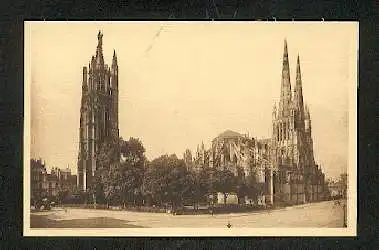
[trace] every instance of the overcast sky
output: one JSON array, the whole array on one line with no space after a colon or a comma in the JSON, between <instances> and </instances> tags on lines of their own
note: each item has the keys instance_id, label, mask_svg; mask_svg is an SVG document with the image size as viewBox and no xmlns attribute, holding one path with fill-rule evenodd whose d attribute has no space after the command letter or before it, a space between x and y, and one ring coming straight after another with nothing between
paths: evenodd
<instances>
[{"instance_id":1,"label":"overcast sky","mask_svg":"<svg viewBox=\"0 0 379 250\"><path fill-rule=\"evenodd\" d=\"M117 52L119 67L119 123L120 135L125 139L136 137L141 139L146 149L146 156L151 159L165 153L176 153L180 158L187 147L193 151L202 139L207 147L210 141L220 133L228 129L260 138L269 138L272 132L272 106L279 101L284 37L287 37L292 87L294 87L296 76L296 56L300 53L304 101L308 104L311 113L315 158L329 177L336 177L347 169L348 143L348 113L349 107L348 88L356 87L355 62L357 32L355 24L321 23L255 23L251 22L189 23L140 22L136 23L54 22L28 23L25 38L26 45L30 48L29 63L31 87L31 157L43 158L49 167L70 167L76 174L78 152L82 67L87 66L91 57L96 51L98 30L103 32L103 51L106 63L111 64L113 49Z\"/></svg>"}]
</instances>

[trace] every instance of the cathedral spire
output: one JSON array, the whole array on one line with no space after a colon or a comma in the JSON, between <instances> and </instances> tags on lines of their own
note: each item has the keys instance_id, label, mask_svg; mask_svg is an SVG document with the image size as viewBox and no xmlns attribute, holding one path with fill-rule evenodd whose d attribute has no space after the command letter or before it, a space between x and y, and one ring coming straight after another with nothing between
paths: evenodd
<instances>
[{"instance_id":1,"label":"cathedral spire","mask_svg":"<svg viewBox=\"0 0 379 250\"><path fill-rule=\"evenodd\" d=\"M100 65L104 64L103 53L103 47L102 49L103 41L102 42L103 35L102 33L99 29L98 36L98 43L96 53L96 62L99 66Z\"/></svg>"},{"instance_id":2,"label":"cathedral spire","mask_svg":"<svg viewBox=\"0 0 379 250\"><path fill-rule=\"evenodd\" d=\"M103 35L100 30L98 33L98 41L97 50L98 54L100 51L102 54L102 39Z\"/></svg>"},{"instance_id":3,"label":"cathedral spire","mask_svg":"<svg viewBox=\"0 0 379 250\"><path fill-rule=\"evenodd\" d=\"M300 117L299 118L303 119L304 117L304 106L303 101L302 84L301 75L300 60L299 55L298 53L297 60L297 64L296 79L296 83L294 91L294 103Z\"/></svg>"},{"instance_id":4,"label":"cathedral spire","mask_svg":"<svg viewBox=\"0 0 379 250\"><path fill-rule=\"evenodd\" d=\"M115 50L114 50L112 62L112 66L116 66L117 64L117 56Z\"/></svg>"},{"instance_id":5,"label":"cathedral spire","mask_svg":"<svg viewBox=\"0 0 379 250\"><path fill-rule=\"evenodd\" d=\"M282 72L281 89L281 93L279 107L279 114L280 116L284 116L288 114L289 112L290 105L291 101L291 89L290 74L289 63L288 54L287 39L284 39L284 46L283 61Z\"/></svg>"}]
</instances>

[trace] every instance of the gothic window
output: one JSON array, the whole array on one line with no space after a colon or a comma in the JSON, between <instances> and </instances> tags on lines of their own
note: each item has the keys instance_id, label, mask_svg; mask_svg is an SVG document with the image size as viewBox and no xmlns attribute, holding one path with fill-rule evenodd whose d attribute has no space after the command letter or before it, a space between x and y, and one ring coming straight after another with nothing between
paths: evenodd
<instances>
[{"instance_id":1,"label":"gothic window","mask_svg":"<svg viewBox=\"0 0 379 250\"><path fill-rule=\"evenodd\" d=\"M227 162L231 161L230 160L230 156L227 151L224 157L224 160Z\"/></svg>"},{"instance_id":2,"label":"gothic window","mask_svg":"<svg viewBox=\"0 0 379 250\"><path fill-rule=\"evenodd\" d=\"M291 171L287 172L286 179L286 181L287 183L291 181L291 172L289 172Z\"/></svg>"},{"instance_id":3,"label":"gothic window","mask_svg":"<svg viewBox=\"0 0 379 250\"><path fill-rule=\"evenodd\" d=\"M108 130L109 124L109 115L107 110L105 113L105 126L106 136L109 136Z\"/></svg>"},{"instance_id":4,"label":"gothic window","mask_svg":"<svg viewBox=\"0 0 379 250\"><path fill-rule=\"evenodd\" d=\"M287 129L287 124L288 123L284 122L284 132L283 130L284 134L283 132L284 136L284 140L288 139L287 138L286 134L287 135L286 131Z\"/></svg>"},{"instance_id":5,"label":"gothic window","mask_svg":"<svg viewBox=\"0 0 379 250\"><path fill-rule=\"evenodd\" d=\"M93 121L96 125L97 121L97 118L98 114L97 110L95 110L93 116ZM95 134L96 136L96 133Z\"/></svg>"},{"instance_id":6,"label":"gothic window","mask_svg":"<svg viewBox=\"0 0 379 250\"><path fill-rule=\"evenodd\" d=\"M286 123L286 138L289 139L289 132L290 126L288 120Z\"/></svg>"}]
</instances>

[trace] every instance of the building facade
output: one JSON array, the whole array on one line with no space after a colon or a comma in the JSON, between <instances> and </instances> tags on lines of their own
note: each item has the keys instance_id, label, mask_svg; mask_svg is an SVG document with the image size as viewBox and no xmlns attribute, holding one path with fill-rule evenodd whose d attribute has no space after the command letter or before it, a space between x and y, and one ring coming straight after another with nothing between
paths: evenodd
<instances>
[{"instance_id":1,"label":"building facade","mask_svg":"<svg viewBox=\"0 0 379 250\"><path fill-rule=\"evenodd\" d=\"M73 175L71 172L71 169L67 167L66 169L54 168L51 170L51 174L52 176L56 176L57 181L58 179L58 184L57 188L61 191L67 191L73 193L76 191L77 187L77 175Z\"/></svg>"},{"instance_id":2,"label":"building facade","mask_svg":"<svg viewBox=\"0 0 379 250\"><path fill-rule=\"evenodd\" d=\"M82 92L80 115L79 144L78 165L78 175L77 184L80 189L86 191L90 186L92 182L92 178L95 174L97 162L96 157L99 149L104 142L113 138L119 138L118 117L118 64L116 54L114 50L112 63L111 67L104 63L103 52L103 35L99 30L98 37L98 43L95 56L92 56L88 67L83 67Z\"/></svg>"},{"instance_id":3,"label":"building facade","mask_svg":"<svg viewBox=\"0 0 379 250\"><path fill-rule=\"evenodd\" d=\"M315 163L313 149L311 118L308 106L304 105L300 63L301 58L297 57L296 78L295 88L292 92L291 84L287 42L285 39L284 43L283 64L281 81L280 100L278 106L274 105L272 116L272 138L259 139L228 130L224 132L212 140L210 149L206 150L203 143L199 146L192 164L195 169L204 166L221 169L228 170L237 175L249 176L254 175L258 183L262 183L264 192L258 198L266 204L281 203L300 204L324 199L325 177L319 166ZM189 162L188 153L185 162Z\"/></svg>"},{"instance_id":4,"label":"building facade","mask_svg":"<svg viewBox=\"0 0 379 250\"><path fill-rule=\"evenodd\" d=\"M44 195L44 188L43 190L44 184L44 176L47 174L45 164L41 160L37 160L31 159L30 165L31 173L30 177L30 181L31 203L32 204L37 200Z\"/></svg>"},{"instance_id":5,"label":"building facade","mask_svg":"<svg viewBox=\"0 0 379 250\"><path fill-rule=\"evenodd\" d=\"M71 174L71 170L69 168L65 169L61 169L56 167L51 169L50 173L48 173L45 163L40 160L31 159L31 195L31 204L34 204L43 198L56 199L60 192L68 191L72 193L76 191L77 176Z\"/></svg>"},{"instance_id":6,"label":"building facade","mask_svg":"<svg viewBox=\"0 0 379 250\"><path fill-rule=\"evenodd\" d=\"M270 202L280 201L290 203L304 203L323 199L323 195L324 181L325 177L320 168L315 162L314 158L313 147L311 119L308 106L304 105L301 74L300 59L299 54L297 58L296 77L294 90L291 89L290 69L289 65L287 41L285 39L284 47L280 99L278 107L274 105L272 116L271 160L271 166L269 180L269 197Z\"/></svg>"}]
</instances>

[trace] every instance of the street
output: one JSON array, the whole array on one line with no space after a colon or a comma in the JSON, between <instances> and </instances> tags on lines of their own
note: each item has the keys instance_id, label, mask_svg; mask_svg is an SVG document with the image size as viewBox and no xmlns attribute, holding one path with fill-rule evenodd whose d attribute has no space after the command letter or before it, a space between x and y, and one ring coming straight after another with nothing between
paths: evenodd
<instances>
[{"instance_id":1,"label":"street","mask_svg":"<svg viewBox=\"0 0 379 250\"><path fill-rule=\"evenodd\" d=\"M275 210L246 213L238 213L211 215L177 215L158 213L150 213L122 211L82 209L71 208L67 209L59 208L54 208L50 211L31 213L31 228L131 228L186 227L198 228L215 227L226 227L229 222L231 227L248 227L252 228L273 227L315 227L338 228L343 227L343 218L344 214L342 205L335 204L334 201L321 202L294 206Z\"/></svg>"}]
</instances>

